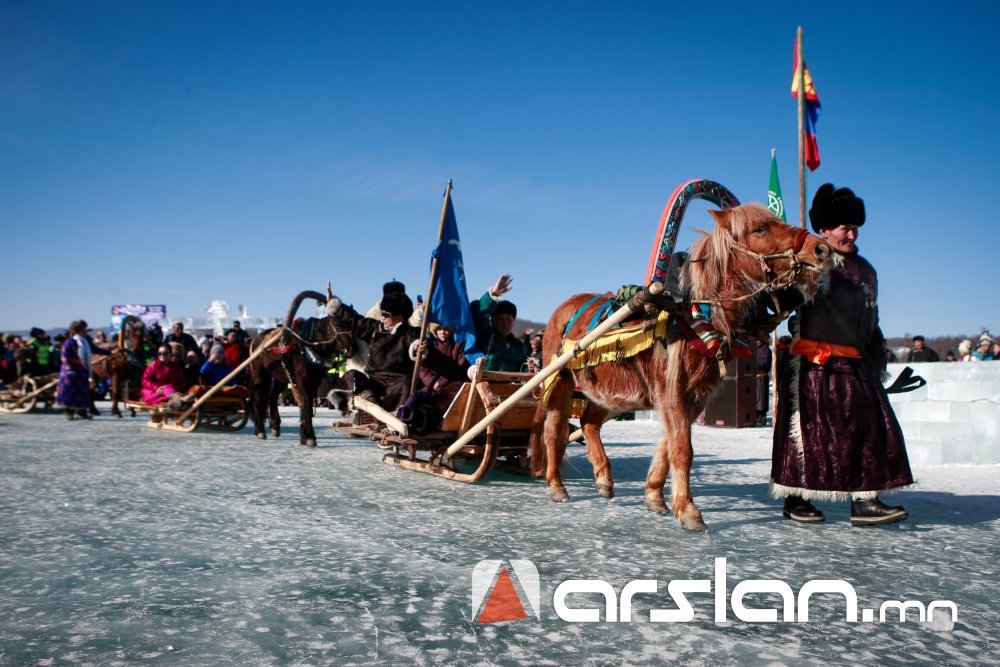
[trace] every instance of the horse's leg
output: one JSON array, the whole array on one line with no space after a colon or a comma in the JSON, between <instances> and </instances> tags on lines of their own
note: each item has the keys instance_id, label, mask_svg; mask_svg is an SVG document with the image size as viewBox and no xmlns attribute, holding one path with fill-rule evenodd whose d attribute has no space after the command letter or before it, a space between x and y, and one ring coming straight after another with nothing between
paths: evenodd
<instances>
[{"instance_id":1,"label":"horse's leg","mask_svg":"<svg viewBox=\"0 0 1000 667\"><path fill-rule=\"evenodd\" d=\"M647 478L646 505L652 511L660 511L656 506L656 501L663 502L663 489L668 469L671 474L671 503L676 519L684 530L703 531L707 528L702 519L701 513L694 504L690 491L690 474L693 458L689 410L683 403L680 397L675 394L676 400L667 402L661 409L665 430L658 447ZM662 514L667 510L663 507Z\"/></svg>"},{"instance_id":2,"label":"horse's leg","mask_svg":"<svg viewBox=\"0 0 1000 667\"><path fill-rule=\"evenodd\" d=\"M549 487L550 499L556 502L567 502L570 498L562 482L559 470L565 451L569 436L567 419L571 406L572 384L558 378L548 400L544 425L543 438L546 451L546 463L545 478Z\"/></svg>"},{"instance_id":3,"label":"horse's leg","mask_svg":"<svg viewBox=\"0 0 1000 667\"><path fill-rule=\"evenodd\" d=\"M313 427L313 396L305 388L304 384L301 386L303 394L299 403L300 415L300 444L313 447L317 446L316 436Z\"/></svg>"},{"instance_id":4,"label":"horse's leg","mask_svg":"<svg viewBox=\"0 0 1000 667\"><path fill-rule=\"evenodd\" d=\"M254 431L257 438L262 440L267 438L265 420L267 408L267 389L270 385L271 381L266 375L261 367L252 370L250 384L252 416L254 424Z\"/></svg>"},{"instance_id":5,"label":"horse's leg","mask_svg":"<svg viewBox=\"0 0 1000 667\"><path fill-rule=\"evenodd\" d=\"M278 407L278 398L283 389L279 389L282 385L272 382L268 396L268 405L270 417L271 431L276 438L280 437L280 428L281 422L280 413Z\"/></svg>"},{"instance_id":6,"label":"horse's leg","mask_svg":"<svg viewBox=\"0 0 1000 667\"><path fill-rule=\"evenodd\" d=\"M112 404L111 413L113 417L122 418L122 414L119 408L119 403L121 388L121 383L119 374L117 372L111 375L111 386Z\"/></svg>"},{"instance_id":7,"label":"horse's leg","mask_svg":"<svg viewBox=\"0 0 1000 667\"><path fill-rule=\"evenodd\" d=\"M648 471L645 496L645 505L648 510L660 514L668 514L669 510L664 499L664 489L667 473L669 469L668 458L669 437L666 427L658 442Z\"/></svg>"},{"instance_id":8,"label":"horse's leg","mask_svg":"<svg viewBox=\"0 0 1000 667\"><path fill-rule=\"evenodd\" d=\"M601 428L609 412L606 408L590 402L581 417L581 426L586 443L588 458L593 466L597 491L603 498L610 499L614 497L613 482L611 471L611 465L606 453L600 434Z\"/></svg>"}]
</instances>

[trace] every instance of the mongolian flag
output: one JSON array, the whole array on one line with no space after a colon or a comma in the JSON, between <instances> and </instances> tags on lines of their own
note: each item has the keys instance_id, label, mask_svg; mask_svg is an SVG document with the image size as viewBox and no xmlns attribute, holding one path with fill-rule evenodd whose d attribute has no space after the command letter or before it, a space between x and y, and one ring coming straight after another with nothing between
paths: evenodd
<instances>
[{"instance_id":1,"label":"mongolian flag","mask_svg":"<svg viewBox=\"0 0 1000 667\"><path fill-rule=\"evenodd\" d=\"M777 216L787 223L783 201L779 182L776 156L772 150L772 156L768 194L768 208Z\"/></svg>"},{"instance_id":2,"label":"mongolian flag","mask_svg":"<svg viewBox=\"0 0 1000 667\"><path fill-rule=\"evenodd\" d=\"M803 58L802 66L804 71L804 80L806 113L804 135L805 149L805 161L810 170L814 171L820 164L820 159L815 127L821 111L821 105L811 75ZM799 64L798 60L799 42L797 37L795 46L793 62L793 77L791 89L791 96L797 99L799 95Z\"/></svg>"},{"instance_id":3,"label":"mongolian flag","mask_svg":"<svg viewBox=\"0 0 1000 667\"><path fill-rule=\"evenodd\" d=\"M468 296L457 222L451 201L450 188L446 191L445 209L441 236L437 247L432 254L432 261L437 258L437 272L428 303L427 321L454 329L455 342L463 343L465 351L471 351L475 344L475 327Z\"/></svg>"}]
</instances>

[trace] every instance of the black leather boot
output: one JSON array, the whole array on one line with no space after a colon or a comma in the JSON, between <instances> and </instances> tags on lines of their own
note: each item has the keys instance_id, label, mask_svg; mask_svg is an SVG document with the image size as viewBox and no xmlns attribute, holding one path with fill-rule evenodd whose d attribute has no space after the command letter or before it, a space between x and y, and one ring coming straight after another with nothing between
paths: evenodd
<instances>
[{"instance_id":1,"label":"black leather boot","mask_svg":"<svg viewBox=\"0 0 1000 667\"><path fill-rule=\"evenodd\" d=\"M808 501L798 496L789 496L784 499L783 516L799 523L821 523L825 521L823 513Z\"/></svg>"},{"instance_id":2,"label":"black leather boot","mask_svg":"<svg viewBox=\"0 0 1000 667\"><path fill-rule=\"evenodd\" d=\"M899 522L908 518L908 512L901 506L888 506L884 504L877 498L851 501L851 525L856 527L891 524Z\"/></svg>"}]
</instances>

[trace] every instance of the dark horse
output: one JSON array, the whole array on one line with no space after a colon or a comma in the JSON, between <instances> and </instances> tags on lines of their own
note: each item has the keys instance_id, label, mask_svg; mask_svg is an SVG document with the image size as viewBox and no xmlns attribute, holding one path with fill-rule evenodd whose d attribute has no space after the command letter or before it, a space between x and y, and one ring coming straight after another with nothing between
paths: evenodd
<instances>
[{"instance_id":1,"label":"dark horse","mask_svg":"<svg viewBox=\"0 0 1000 667\"><path fill-rule=\"evenodd\" d=\"M118 403L123 400L139 400L142 376L146 363L146 345L149 340L148 333L142 320L130 314L123 319L117 346L110 353L95 360L92 369L96 379L110 378L112 402L111 414L116 417L123 417ZM130 411L134 418L136 411Z\"/></svg>"},{"instance_id":2,"label":"dark horse","mask_svg":"<svg viewBox=\"0 0 1000 667\"><path fill-rule=\"evenodd\" d=\"M552 501L569 500L558 470L568 441L568 419L574 387L578 386L590 401L580 421L599 493L606 498L613 497L612 469L599 434L606 417L617 412L656 408L665 426L646 477L645 506L652 512L668 514L663 491L668 470L671 475L671 503L676 519L685 530L705 530L705 524L691 497L689 479L692 460L691 425L722 378L717 353L696 350L697 344L668 326L659 340L632 357L560 372L546 401L539 404L531 441L532 473L545 476ZM710 304L710 325L722 352L734 345L739 326L748 324L749 304L753 295L795 292L800 302L815 294L830 267L832 254L827 243L801 229L787 225L760 204L748 204L720 211L710 211L717 224L713 232L696 241L681 274L681 284L690 301L676 310L686 320L692 303ZM584 335L595 311L603 305L600 298L573 319L579 308L599 295L579 294L560 305L547 324L543 347L544 358L550 359L562 349L563 339L578 340Z\"/></svg>"},{"instance_id":3,"label":"dark horse","mask_svg":"<svg viewBox=\"0 0 1000 667\"><path fill-rule=\"evenodd\" d=\"M270 418L272 434L280 438L280 418L276 400L286 386L290 387L300 410L300 444L316 447L316 437L312 422L314 406L318 390L333 360L339 357L351 357L354 352L354 338L352 332L336 328L333 318L325 317L320 319L310 318L294 326L294 316L301 301L309 297L325 305L327 297L315 291L305 291L296 296L286 318L285 328L278 341L251 363L250 374L252 411L255 431L258 438L266 439L265 419ZM251 343L251 353L257 349L272 332L267 331L256 336Z\"/></svg>"}]
</instances>

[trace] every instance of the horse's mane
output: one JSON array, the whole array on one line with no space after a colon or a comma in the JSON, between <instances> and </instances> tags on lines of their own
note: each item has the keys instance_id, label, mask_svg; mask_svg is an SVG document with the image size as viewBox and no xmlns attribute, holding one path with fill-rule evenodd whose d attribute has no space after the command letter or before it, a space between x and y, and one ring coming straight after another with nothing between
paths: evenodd
<instances>
[{"instance_id":1,"label":"horse's mane","mask_svg":"<svg viewBox=\"0 0 1000 667\"><path fill-rule=\"evenodd\" d=\"M774 214L761 204L751 203L719 211L709 211L716 221L715 229L710 233L700 230L703 235L692 246L689 260L685 263L681 277L682 287L692 300L705 299L718 299L725 296L734 296L742 289L752 290L759 285L752 277L758 264L756 260L746 255L734 252L737 241L746 237L757 223L774 220ZM732 318L713 317L712 324L724 335L729 337L732 329L746 312L746 302L735 302L735 307L727 308Z\"/></svg>"}]
</instances>

